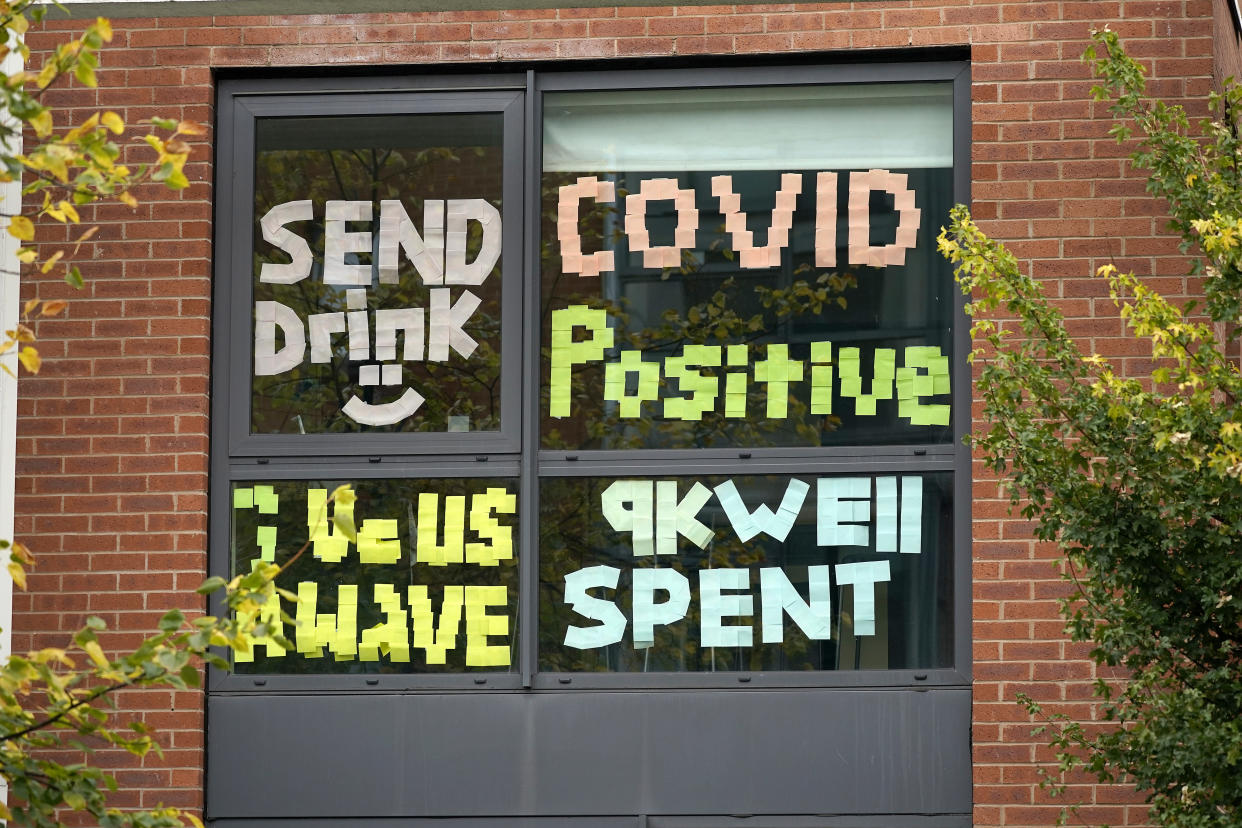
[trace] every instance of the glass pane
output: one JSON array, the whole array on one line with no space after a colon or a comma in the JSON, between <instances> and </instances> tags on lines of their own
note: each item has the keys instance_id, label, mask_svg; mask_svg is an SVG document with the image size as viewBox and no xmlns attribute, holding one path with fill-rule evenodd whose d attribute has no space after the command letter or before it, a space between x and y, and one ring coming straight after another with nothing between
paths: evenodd
<instances>
[{"instance_id":1,"label":"glass pane","mask_svg":"<svg viewBox=\"0 0 1242 828\"><path fill-rule=\"evenodd\" d=\"M658 89L581 93L547 93L544 97L543 165L546 171L570 172L587 169L614 172L640 169L665 171L794 169L816 165L836 169L951 167L952 163L952 86L948 82L856 85Z\"/></svg>"},{"instance_id":2,"label":"glass pane","mask_svg":"<svg viewBox=\"0 0 1242 828\"><path fill-rule=\"evenodd\" d=\"M500 427L502 115L490 113L265 119L258 121L255 174L251 428L252 433L401 432L496 431Z\"/></svg>"},{"instance_id":3,"label":"glass pane","mask_svg":"<svg viewBox=\"0 0 1242 828\"><path fill-rule=\"evenodd\" d=\"M324 502L341 481L234 483L232 489L231 561L234 574L248 572L259 559L287 566L276 585L300 596L299 602L281 601L283 610L301 623L283 626L293 650L272 641L257 641L249 658L237 652L233 669L242 673L407 673L516 670L517 607L517 483L507 479L364 480L352 484L357 499L351 511L358 538L352 543L336 526L341 506ZM272 602L261 620L274 626L279 625Z\"/></svg>"},{"instance_id":4,"label":"glass pane","mask_svg":"<svg viewBox=\"0 0 1242 828\"><path fill-rule=\"evenodd\" d=\"M539 668L548 671L646 672L706 672L726 670L838 670L952 667L953 582L951 473L812 477L756 476L650 479L546 478L541 485Z\"/></svg>"},{"instance_id":5,"label":"glass pane","mask_svg":"<svg viewBox=\"0 0 1242 828\"><path fill-rule=\"evenodd\" d=\"M558 449L692 448L947 442L952 440L950 378L954 290L950 267L935 251L935 235L953 201L950 169L928 168L887 171L833 170L590 173L544 174L542 447ZM790 229L768 229L776 221Z\"/></svg>"}]
</instances>

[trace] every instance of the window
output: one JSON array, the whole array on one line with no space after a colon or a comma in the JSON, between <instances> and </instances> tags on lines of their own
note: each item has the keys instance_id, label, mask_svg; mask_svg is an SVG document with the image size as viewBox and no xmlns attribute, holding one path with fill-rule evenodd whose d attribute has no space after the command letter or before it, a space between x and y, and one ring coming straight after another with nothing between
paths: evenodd
<instances>
[{"instance_id":1,"label":"window","mask_svg":"<svg viewBox=\"0 0 1242 828\"><path fill-rule=\"evenodd\" d=\"M215 689L388 686L481 688L704 685L752 678L774 685L960 683L967 661L965 541L969 460L959 441L969 419L961 303L934 238L952 203L966 199L959 66L906 66L564 74L339 81L339 90L303 94L295 83L235 82L222 90L213 467L213 565L244 572L258 560L287 561L311 538L280 584L301 598L285 604L292 651L261 638ZM356 543L334 532L325 498L341 482L355 488Z\"/></svg>"}]
</instances>

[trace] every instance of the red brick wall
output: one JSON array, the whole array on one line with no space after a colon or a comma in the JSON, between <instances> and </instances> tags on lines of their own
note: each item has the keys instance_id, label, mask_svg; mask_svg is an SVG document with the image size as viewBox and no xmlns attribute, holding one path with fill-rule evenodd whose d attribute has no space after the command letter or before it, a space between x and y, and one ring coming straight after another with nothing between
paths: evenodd
<instances>
[{"instance_id":1,"label":"red brick wall","mask_svg":"<svg viewBox=\"0 0 1242 828\"><path fill-rule=\"evenodd\" d=\"M212 122L212 68L457 63L648 56L827 51L830 59L884 47L969 46L973 76L973 208L987 231L1009 242L1060 303L1088 347L1144 372L1146 360L1128 341L1100 285L1089 276L1103 262L1157 276L1158 287L1175 296L1187 293L1186 261L1161 230L1160 212L1106 133L1103 107L1089 103L1087 70L1079 60L1090 28L1108 24L1152 67L1153 90L1199 111L1213 75L1213 8L1210 0L1095 0L1031 2L880 0L874 2L758 5L117 20L117 39L104 58L99 90L69 89L48 96L77 119L99 107L117 109L130 123L155 115ZM102 207L92 217L102 232L79 253L89 280L82 293L33 274L25 279L29 295L73 298L64 319L39 323L45 371L21 382L17 532L40 555L30 592L16 599L16 649L59 643L89 612L103 616L116 631L115 646L133 643L169 607L198 605L193 591L205 570L211 235L210 135L186 168L193 185L179 196L148 188L138 209ZM1060 805L1039 792L1036 764L1050 757L1012 700L1020 690L1074 716L1088 716L1093 666L1064 638L1054 599L1064 591L1055 569L1056 549L1031 541L1028 523L1008 516L995 484L976 466L973 538L975 825L1038 826L1052 825ZM197 694L127 693L121 703L161 731L166 755L136 763L103 757L120 771L128 805L201 803L203 706ZM1140 825L1144 813L1132 793L1083 783L1072 790L1085 822ZM77 25L52 18L29 41L44 50ZM40 240L63 238L63 229L45 225Z\"/></svg>"}]
</instances>

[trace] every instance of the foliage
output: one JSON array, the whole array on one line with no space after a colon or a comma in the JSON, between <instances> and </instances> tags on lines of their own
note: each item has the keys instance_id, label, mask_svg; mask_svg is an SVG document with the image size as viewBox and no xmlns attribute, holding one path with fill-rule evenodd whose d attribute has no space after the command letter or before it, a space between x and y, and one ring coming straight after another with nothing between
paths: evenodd
<instances>
[{"instance_id":1,"label":"foliage","mask_svg":"<svg viewBox=\"0 0 1242 828\"><path fill-rule=\"evenodd\" d=\"M1010 501L1037 524L1036 537L1060 543L1072 591L1061 606L1073 641L1089 641L1102 677L1095 684L1101 721L1086 723L1044 713L1036 701L1021 699L1031 715L1044 717L1060 771L1045 784L1062 794L1067 773L1085 770L1103 782L1126 781L1147 794L1157 824L1195 828L1236 826L1242 819L1242 494L1242 375L1228 353L1238 345L1236 322L1242 305L1242 194L1236 121L1242 94L1235 86L1209 101L1218 118L1193 131L1183 108L1146 98L1143 67L1123 53L1115 33L1097 32L1087 58L1101 82L1092 92L1098 100L1110 100L1118 141L1138 138L1133 163L1149 173L1148 192L1167 200L1173 229L1182 235L1184 249L1201 246L1207 318L1169 302L1135 276L1106 265L1099 269L1131 337L1144 343L1156 366L1148 379L1122 376L1108 358L1082 352L1061 315L1008 251L979 231L964 207L956 208L939 246L956 266L962 289L976 297L971 304L985 429L973 439L991 469L1013 481Z\"/></svg>"},{"instance_id":2,"label":"foliage","mask_svg":"<svg viewBox=\"0 0 1242 828\"><path fill-rule=\"evenodd\" d=\"M155 118L149 122L155 129L172 133L164 139L155 131L142 138L155 154L154 161L132 170L120 162L121 148L112 138L123 134L127 126L117 112L107 111L92 114L80 124L57 128L54 110L42 101L46 91L68 77L87 87L95 87L99 51L113 36L108 20L101 18L85 27L80 37L57 46L43 61L37 71L21 69L0 75L0 110L9 117L0 117L0 183L24 178L23 195L35 197L38 208L6 213L8 234L26 244L35 240L35 221L44 216L60 223L78 225L81 219L77 208L104 199L115 199L132 207L138 204L133 188L146 181L156 181L175 191L189 185L183 170L191 148L180 136L205 134L205 128L194 122ZM34 0L0 0L0 60L17 53L25 65L32 57L24 37L32 21L41 21L48 8ZM63 248L24 246L17 251L17 259L44 274L62 272L66 283L81 288L84 276L72 259L82 244L96 233L96 227L79 234L68 254ZM31 373L38 373L41 363L30 322L33 316L53 316L61 311L65 303L32 301L25 307L22 320L0 340L0 354L17 346L20 363ZM32 132L36 140L24 153L15 151L24 128Z\"/></svg>"},{"instance_id":3,"label":"foliage","mask_svg":"<svg viewBox=\"0 0 1242 828\"><path fill-rule=\"evenodd\" d=\"M0 666L0 771L9 786L10 805L0 804L0 818L20 826L59 826L71 811L83 812L100 826L179 826L199 819L172 807L123 812L108 807L108 792L116 788L115 778L85 761L99 747L119 748L141 757L160 748L141 722L115 725L109 712L116 690L157 686L180 689L198 686L202 662L228 666L212 646L247 650L252 640L277 633L255 620L277 593L273 580L281 569L268 563L227 583L218 578L208 579L198 591L204 595L224 590L224 617L188 617L176 609L164 615L155 634L130 652L112 659L105 653L104 622L91 617L66 649L48 648L21 656L11 654ZM204 134L200 124L156 118L150 122L156 131L142 138L154 153L154 161L132 170L120 162L122 148L114 141L127 127L115 112L97 112L78 125L58 125L55 111L42 100L45 92L66 78L93 88L99 51L113 35L108 21L99 18L77 37L56 47L36 69L7 72L0 80L0 182L25 179L22 191L37 208L6 213L8 234L25 244L35 241L35 221L46 218L64 224L80 224L78 208L108 198L136 207L135 186L150 180L177 191L189 185L183 169L191 148L179 136ZM28 65L32 56L23 39L31 23L41 19L47 9L32 0L0 0L0 60L15 52ZM32 374L42 365L30 320L60 314L65 301L31 299L24 307L20 323L0 340L0 354L17 347L19 362ZM80 288L84 278L72 261L81 244L96 232L91 227L79 235L69 250L30 245L18 248L17 260L43 274L62 273L66 282ZM0 550L9 550L8 570L16 586L26 589L26 569L36 562L24 545L0 540ZM34 134L24 154L14 150L23 130ZM353 496L344 486L333 495L340 501Z\"/></svg>"}]
</instances>

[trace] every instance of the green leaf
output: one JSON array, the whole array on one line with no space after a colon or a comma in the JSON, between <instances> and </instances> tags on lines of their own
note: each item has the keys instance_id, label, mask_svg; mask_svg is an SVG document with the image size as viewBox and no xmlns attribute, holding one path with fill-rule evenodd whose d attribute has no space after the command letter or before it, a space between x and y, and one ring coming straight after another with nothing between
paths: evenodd
<instances>
[{"instance_id":1,"label":"green leaf","mask_svg":"<svg viewBox=\"0 0 1242 828\"><path fill-rule=\"evenodd\" d=\"M167 632L174 632L184 624L185 620L184 614L179 610L169 610L160 620L159 625L160 630Z\"/></svg>"},{"instance_id":2,"label":"green leaf","mask_svg":"<svg viewBox=\"0 0 1242 828\"><path fill-rule=\"evenodd\" d=\"M223 577L217 576L211 576L204 581L196 590L197 593L205 595L211 594L228 585Z\"/></svg>"}]
</instances>

